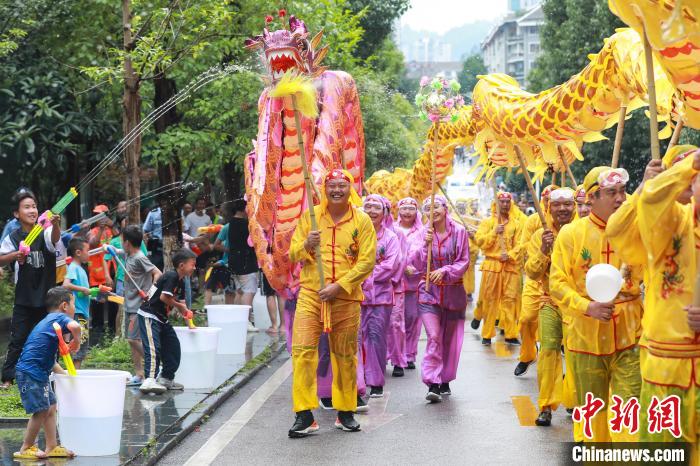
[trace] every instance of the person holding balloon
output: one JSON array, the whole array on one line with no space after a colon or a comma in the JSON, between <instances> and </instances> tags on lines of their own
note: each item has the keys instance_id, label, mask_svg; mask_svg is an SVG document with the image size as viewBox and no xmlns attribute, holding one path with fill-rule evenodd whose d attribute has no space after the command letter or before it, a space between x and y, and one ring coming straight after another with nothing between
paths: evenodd
<instances>
[{"instance_id":1,"label":"person holding balloon","mask_svg":"<svg viewBox=\"0 0 700 466\"><path fill-rule=\"evenodd\" d=\"M566 344L570 356L579 407L591 399L589 394L607 404L613 394L626 401L632 397L638 397L641 384L637 341L641 332L642 304L640 286L642 279L642 266L627 266L620 293L600 293L608 290L588 289L586 285L588 271L598 264L607 264L620 270L622 263L621 257L611 246L605 232L607 220L626 200L626 187L629 177L625 169L600 166L588 171L583 184L591 204L591 215L563 227L554 244L550 274L550 291L554 302L564 314L571 318ZM592 433L584 441L635 441L635 436L624 429L619 433L609 431L607 410L602 410L592 417Z\"/></svg>"}]
</instances>

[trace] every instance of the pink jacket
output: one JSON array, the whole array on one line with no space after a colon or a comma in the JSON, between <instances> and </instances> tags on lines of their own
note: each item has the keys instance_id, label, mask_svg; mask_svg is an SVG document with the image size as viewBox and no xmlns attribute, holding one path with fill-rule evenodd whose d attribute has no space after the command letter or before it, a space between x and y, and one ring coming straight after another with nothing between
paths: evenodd
<instances>
[{"instance_id":1,"label":"pink jacket","mask_svg":"<svg viewBox=\"0 0 700 466\"><path fill-rule=\"evenodd\" d=\"M430 283L429 291L425 291L425 277L427 265L427 254L428 248L424 240L427 229L422 230L420 236L421 246L412 251L410 262L420 273L419 296L419 303L424 304L436 305L442 308L453 311L464 311L466 307L466 293L462 283L462 279L469 265L469 247L468 236L464 227L450 220L444 237L438 238L437 234L433 235L432 265L431 270L440 270L444 272L441 284Z\"/></svg>"},{"instance_id":2,"label":"pink jacket","mask_svg":"<svg viewBox=\"0 0 700 466\"><path fill-rule=\"evenodd\" d=\"M406 235L401 229L399 221L394 222L394 229L399 232L401 232L400 241L404 241L403 248L406 258L405 265L403 271L403 290L409 292L418 290L419 283L423 276L417 271L413 274L409 275L406 273L405 266L410 264L409 259L412 253L416 250L420 249L423 245L423 237L422 232L424 227L417 219L413 226Z\"/></svg>"},{"instance_id":3,"label":"pink jacket","mask_svg":"<svg viewBox=\"0 0 700 466\"><path fill-rule=\"evenodd\" d=\"M393 293L394 289L392 281L396 273L396 269L402 263L401 248L398 238L394 232L387 228L382 228L377 234L376 257L376 262L372 274L362 283L362 288L365 298L362 305L393 305Z\"/></svg>"}]
</instances>

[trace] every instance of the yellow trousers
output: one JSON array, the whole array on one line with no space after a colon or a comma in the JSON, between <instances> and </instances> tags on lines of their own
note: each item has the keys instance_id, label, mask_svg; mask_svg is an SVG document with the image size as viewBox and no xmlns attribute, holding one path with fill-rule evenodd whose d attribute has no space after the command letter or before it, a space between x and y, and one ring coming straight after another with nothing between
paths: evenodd
<instances>
[{"instance_id":1,"label":"yellow trousers","mask_svg":"<svg viewBox=\"0 0 700 466\"><path fill-rule=\"evenodd\" d=\"M475 277L476 261L479 254L470 254L470 263L468 268L464 275L463 280L463 284L466 294L473 294L475 290Z\"/></svg>"},{"instance_id":2,"label":"yellow trousers","mask_svg":"<svg viewBox=\"0 0 700 466\"><path fill-rule=\"evenodd\" d=\"M482 328L482 338L491 339L496 335L495 322L500 317L499 326L504 329L506 338L517 338L518 333L516 305L520 291L520 276L516 273L503 271L499 272L482 271L482 277L478 307L484 320Z\"/></svg>"},{"instance_id":3,"label":"yellow trousers","mask_svg":"<svg viewBox=\"0 0 700 466\"><path fill-rule=\"evenodd\" d=\"M700 421L700 389L694 383L687 389L676 387L656 385L642 380L640 406L640 442L688 442L691 446L691 461L687 464L700 464ZM680 397L680 418L681 438L676 438L667 430L663 430L659 433L648 433L648 409L651 404L652 397L656 396L660 402L672 394ZM641 352L647 351L642 347Z\"/></svg>"},{"instance_id":4,"label":"yellow trousers","mask_svg":"<svg viewBox=\"0 0 700 466\"><path fill-rule=\"evenodd\" d=\"M292 388L293 411L296 412L315 409L318 405L317 388L318 344L322 330L321 313L321 302L318 297L317 293L302 289L298 298L293 327L292 348L293 377ZM355 411L357 400L357 341L360 322L360 302L336 300L331 303L331 318L332 330L329 334L330 355L333 375L332 394L334 408L339 411Z\"/></svg>"},{"instance_id":5,"label":"yellow trousers","mask_svg":"<svg viewBox=\"0 0 700 466\"><path fill-rule=\"evenodd\" d=\"M607 356L599 356L572 352L570 357L577 394L577 406L584 406L586 393L590 392L595 397L604 401L607 408L600 411L591 419L593 439L583 438L584 442L638 442L639 434L631 434L625 429L620 433L610 432L608 423L612 416L610 409L610 401L613 394L621 397L625 402L632 397L639 397L641 386L641 381L639 361L639 349L635 346L634 348L616 352Z\"/></svg>"},{"instance_id":6,"label":"yellow trousers","mask_svg":"<svg viewBox=\"0 0 700 466\"><path fill-rule=\"evenodd\" d=\"M518 323L521 342L519 362L530 362L535 360L537 356L537 349L536 345L538 334L538 316L541 305L541 292L536 283L529 279L525 281L522 294L522 305Z\"/></svg>"},{"instance_id":7,"label":"yellow trousers","mask_svg":"<svg viewBox=\"0 0 700 466\"><path fill-rule=\"evenodd\" d=\"M546 407L556 410L562 399L563 384L561 352L561 347L563 335L562 330L562 317L559 309L550 304L544 304L539 312L539 335L541 346L541 350L537 366L537 375L539 391L538 405L541 411Z\"/></svg>"}]
</instances>

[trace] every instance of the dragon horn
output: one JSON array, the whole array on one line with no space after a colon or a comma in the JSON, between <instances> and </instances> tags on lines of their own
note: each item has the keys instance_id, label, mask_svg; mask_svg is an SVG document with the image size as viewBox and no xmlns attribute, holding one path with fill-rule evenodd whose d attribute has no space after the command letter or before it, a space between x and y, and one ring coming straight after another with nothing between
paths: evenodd
<instances>
[{"instance_id":1,"label":"dragon horn","mask_svg":"<svg viewBox=\"0 0 700 466\"><path fill-rule=\"evenodd\" d=\"M328 46L325 46L322 48L315 54L314 59L314 66L319 66L323 59L324 59L328 52Z\"/></svg>"},{"instance_id":2,"label":"dragon horn","mask_svg":"<svg viewBox=\"0 0 700 466\"><path fill-rule=\"evenodd\" d=\"M310 43L311 48L314 49L318 48L324 33L323 29L322 29L314 36Z\"/></svg>"}]
</instances>

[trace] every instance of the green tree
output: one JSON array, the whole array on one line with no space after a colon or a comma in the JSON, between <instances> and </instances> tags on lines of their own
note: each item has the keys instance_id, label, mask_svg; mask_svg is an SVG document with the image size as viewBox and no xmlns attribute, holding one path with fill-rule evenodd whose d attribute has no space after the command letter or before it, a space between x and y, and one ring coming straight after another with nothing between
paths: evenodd
<instances>
[{"instance_id":1,"label":"green tree","mask_svg":"<svg viewBox=\"0 0 700 466\"><path fill-rule=\"evenodd\" d=\"M370 57L377 49L381 48L384 41L391 34L394 23L398 19L405 13L410 5L410 0L347 0L347 7L354 13L359 14L361 18L360 25L364 32L362 39L358 45L357 52L357 56L362 59Z\"/></svg>"},{"instance_id":2,"label":"green tree","mask_svg":"<svg viewBox=\"0 0 700 466\"><path fill-rule=\"evenodd\" d=\"M461 72L459 74L458 79L463 93L470 95L477 81L478 81L477 76L487 74L488 71L484 63L483 58L480 54L474 54L467 57L464 62Z\"/></svg>"}]
</instances>

